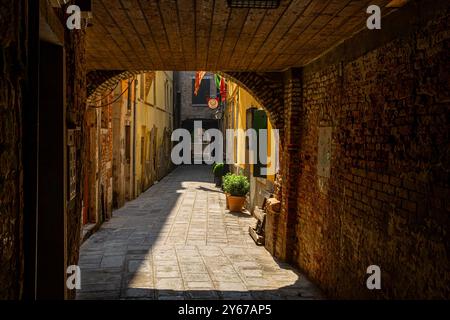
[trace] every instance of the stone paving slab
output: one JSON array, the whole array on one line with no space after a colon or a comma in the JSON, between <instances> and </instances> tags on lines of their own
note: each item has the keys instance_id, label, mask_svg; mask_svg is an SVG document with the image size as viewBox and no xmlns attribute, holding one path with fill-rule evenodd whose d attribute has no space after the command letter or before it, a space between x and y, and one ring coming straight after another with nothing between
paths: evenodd
<instances>
[{"instance_id":1,"label":"stone paving slab","mask_svg":"<svg viewBox=\"0 0 450 320\"><path fill-rule=\"evenodd\" d=\"M231 213L225 209L225 196L215 185L208 166L180 166L158 183L135 199L113 213L112 219L108 221L82 245L80 255L81 281L82 289L77 292L77 299L152 299L169 300L192 299L320 299L321 295L318 289L301 274L288 264L278 262L262 247L257 246L248 234L248 225L255 226L256 220L248 214Z\"/></svg>"}]
</instances>

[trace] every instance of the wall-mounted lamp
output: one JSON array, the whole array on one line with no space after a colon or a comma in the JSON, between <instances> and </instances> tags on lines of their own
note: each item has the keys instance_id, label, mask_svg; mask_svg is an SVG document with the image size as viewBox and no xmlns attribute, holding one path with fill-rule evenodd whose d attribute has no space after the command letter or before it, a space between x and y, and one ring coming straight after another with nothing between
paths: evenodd
<instances>
[{"instance_id":1,"label":"wall-mounted lamp","mask_svg":"<svg viewBox=\"0 0 450 320\"><path fill-rule=\"evenodd\" d=\"M214 118L217 120L221 120L223 117L223 111L219 110L218 111L214 113Z\"/></svg>"},{"instance_id":2,"label":"wall-mounted lamp","mask_svg":"<svg viewBox=\"0 0 450 320\"><path fill-rule=\"evenodd\" d=\"M227 0L228 6L230 8L244 8L263 9L275 9L279 7L280 5L280 0Z\"/></svg>"}]
</instances>

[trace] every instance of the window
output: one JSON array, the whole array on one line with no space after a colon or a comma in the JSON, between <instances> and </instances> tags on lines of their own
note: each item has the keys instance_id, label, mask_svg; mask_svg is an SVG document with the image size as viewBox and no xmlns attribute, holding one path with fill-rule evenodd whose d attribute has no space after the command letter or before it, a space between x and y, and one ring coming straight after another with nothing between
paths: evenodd
<instances>
[{"instance_id":1,"label":"window","mask_svg":"<svg viewBox=\"0 0 450 320\"><path fill-rule=\"evenodd\" d=\"M127 94L127 108L128 112L131 112L132 97L131 96L131 82L129 79L128 83Z\"/></svg>"},{"instance_id":2,"label":"window","mask_svg":"<svg viewBox=\"0 0 450 320\"><path fill-rule=\"evenodd\" d=\"M144 163L145 155L145 141L144 137L141 137L141 156L140 161L141 167Z\"/></svg>"},{"instance_id":3,"label":"window","mask_svg":"<svg viewBox=\"0 0 450 320\"><path fill-rule=\"evenodd\" d=\"M158 74L156 71L155 74L153 84L153 105L156 106L157 104L157 84Z\"/></svg>"},{"instance_id":4,"label":"window","mask_svg":"<svg viewBox=\"0 0 450 320\"><path fill-rule=\"evenodd\" d=\"M139 86L140 92L140 98L141 100L145 100L145 74L141 74L140 77L139 85L141 86Z\"/></svg>"},{"instance_id":5,"label":"window","mask_svg":"<svg viewBox=\"0 0 450 320\"><path fill-rule=\"evenodd\" d=\"M205 77L202 81L197 96L194 94L195 86L195 79L192 79L192 106L207 106L207 99L210 98L210 79Z\"/></svg>"},{"instance_id":6,"label":"window","mask_svg":"<svg viewBox=\"0 0 450 320\"><path fill-rule=\"evenodd\" d=\"M165 82L165 104L164 102L165 109L167 109L169 102L169 84L167 79Z\"/></svg>"},{"instance_id":7,"label":"window","mask_svg":"<svg viewBox=\"0 0 450 320\"><path fill-rule=\"evenodd\" d=\"M263 129L267 130L267 116L264 110L254 110L253 112L252 123L252 127L256 130L258 143L257 142L258 150L257 159L257 163L253 165L253 176L256 177L260 177L265 178L266 176L261 174L261 168L265 167L262 163L267 161L267 155L265 155L265 158L263 162L261 158L259 150L261 144L259 140L260 138L259 134L259 130ZM267 140L265 142L267 145Z\"/></svg>"},{"instance_id":8,"label":"window","mask_svg":"<svg viewBox=\"0 0 450 320\"><path fill-rule=\"evenodd\" d=\"M126 125L125 128L125 158L127 162L130 162L131 156L131 129L130 125Z\"/></svg>"}]
</instances>

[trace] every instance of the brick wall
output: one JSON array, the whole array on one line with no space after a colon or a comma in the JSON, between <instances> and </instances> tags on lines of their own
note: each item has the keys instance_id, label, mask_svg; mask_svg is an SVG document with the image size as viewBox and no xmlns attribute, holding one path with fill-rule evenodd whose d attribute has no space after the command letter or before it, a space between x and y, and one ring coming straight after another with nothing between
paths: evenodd
<instances>
[{"instance_id":1,"label":"brick wall","mask_svg":"<svg viewBox=\"0 0 450 320\"><path fill-rule=\"evenodd\" d=\"M300 152L296 232L297 264L332 297L347 298L450 298L449 245L450 216L449 185L449 109L450 105L449 74L450 21L448 8L441 16L426 23L411 20L414 30L350 61L323 66L318 63L304 69L304 100L299 107L304 108L299 144ZM324 127L332 127L331 143L330 176L318 175L317 166L325 160L319 157L319 135ZM371 264L380 265L382 273L382 291L369 291L366 287L366 269ZM345 44L346 48L360 48L366 33Z\"/></svg>"},{"instance_id":2,"label":"brick wall","mask_svg":"<svg viewBox=\"0 0 450 320\"><path fill-rule=\"evenodd\" d=\"M82 201L83 195L83 183L84 179L83 172L83 165L87 162L85 158L87 156L83 152L83 121L86 110L86 72L85 49L85 30L75 30L71 31L64 27L65 32L64 39L64 44L66 56L66 91L67 129L76 129L76 197L68 204L67 219L67 261L68 265L74 265L78 264L81 224ZM61 9L58 13L61 22L64 23L64 17ZM73 298L75 293L69 290L68 297Z\"/></svg>"},{"instance_id":3,"label":"brick wall","mask_svg":"<svg viewBox=\"0 0 450 320\"><path fill-rule=\"evenodd\" d=\"M107 105L114 100L114 95L110 94L94 104L90 104L85 114L84 133L83 139L84 141L84 170L83 175L87 176L86 186L89 196L84 199L84 205L88 211L89 222L98 224L98 226L112 215L113 181L112 182L113 172L113 140L112 117L112 111L113 105ZM79 225L75 226L79 229Z\"/></svg>"},{"instance_id":4,"label":"brick wall","mask_svg":"<svg viewBox=\"0 0 450 320\"><path fill-rule=\"evenodd\" d=\"M71 43L70 47L66 52L67 56L66 61L67 74L74 74L74 77L67 77L68 81L67 86L67 97L66 97L68 112L68 119L69 125L82 130L83 117L86 110L86 96L85 92L86 80L85 81L86 72L84 63L84 33L80 32L74 33L69 37ZM69 233L69 250L78 252L79 235L80 223L80 218L82 194L82 168L84 161L82 151L82 143L81 139L77 139L77 143L76 147L77 153L77 196L75 201L76 206L69 211L70 226L74 233ZM74 261L78 259L78 254L69 254L69 259ZM79 138L82 134L78 133Z\"/></svg>"},{"instance_id":5,"label":"brick wall","mask_svg":"<svg viewBox=\"0 0 450 320\"><path fill-rule=\"evenodd\" d=\"M24 89L27 77L26 43L27 1L8 1L0 6L0 26L3 31L0 39L2 53L0 81L0 133L0 238L2 242L0 248L0 299L20 298L22 294L23 276L23 174L21 149L22 145L22 111L24 107ZM84 32L80 31L66 32L65 39L66 61L66 72L70 75L67 79L66 101L67 105L67 128L75 129L80 127L85 105L85 98L86 86L85 82L84 39ZM75 200L70 203L68 209L68 264L76 264L78 258L81 197L77 196ZM77 139L77 195L81 194L81 139Z\"/></svg>"},{"instance_id":6,"label":"brick wall","mask_svg":"<svg viewBox=\"0 0 450 320\"><path fill-rule=\"evenodd\" d=\"M103 189L99 192L103 194L103 201L105 218L109 219L112 214L112 154L113 150L112 123L112 107L110 104L109 106L102 108L101 117L101 122L105 124L106 128L101 127L101 140L100 177L100 183ZM107 100L107 103L111 103L113 99L113 95L110 95Z\"/></svg>"}]
</instances>

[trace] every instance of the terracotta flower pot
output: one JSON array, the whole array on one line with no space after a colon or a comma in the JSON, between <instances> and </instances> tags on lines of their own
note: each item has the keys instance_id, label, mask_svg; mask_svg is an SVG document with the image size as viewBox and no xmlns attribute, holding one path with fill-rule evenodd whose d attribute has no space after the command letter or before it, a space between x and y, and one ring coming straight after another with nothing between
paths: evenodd
<instances>
[{"instance_id":1,"label":"terracotta flower pot","mask_svg":"<svg viewBox=\"0 0 450 320\"><path fill-rule=\"evenodd\" d=\"M228 198L229 210L232 212L242 212L243 207L246 199L246 197L233 196L229 195Z\"/></svg>"}]
</instances>

